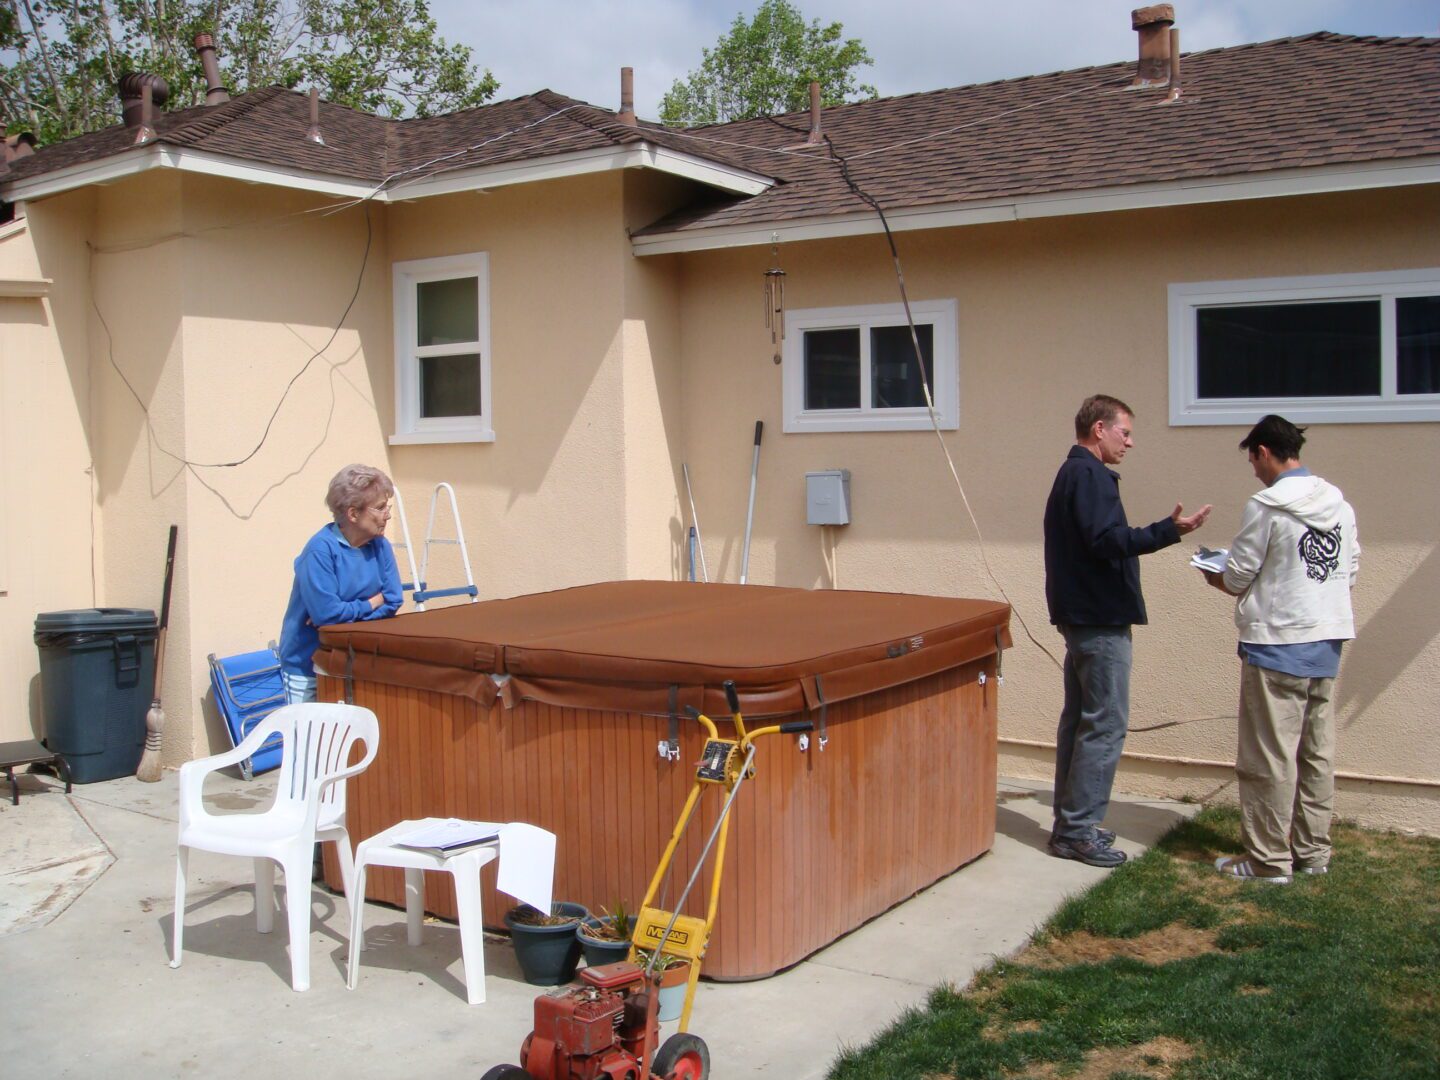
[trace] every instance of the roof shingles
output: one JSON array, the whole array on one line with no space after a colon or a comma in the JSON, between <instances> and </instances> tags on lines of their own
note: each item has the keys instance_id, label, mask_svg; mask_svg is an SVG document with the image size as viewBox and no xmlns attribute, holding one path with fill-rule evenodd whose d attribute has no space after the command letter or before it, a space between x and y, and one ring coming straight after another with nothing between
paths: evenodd
<instances>
[{"instance_id":1,"label":"roof shingles","mask_svg":"<svg viewBox=\"0 0 1440 1080\"><path fill-rule=\"evenodd\" d=\"M851 178L889 210L1165 181L1440 154L1440 38L1356 38L1324 33L1191 54L1183 58L1183 100L1169 105L1165 88L1130 90L1131 62L836 106L823 111L824 146L804 147L809 117L793 114L687 130L620 123L615 113L548 91L446 115L397 121L321 103L323 147L306 141L307 97L276 86L255 91L213 108L197 107L158 116L158 142L266 165L392 186L458 169L645 142L775 179L775 185L755 197L706 200L642 230L657 233L829 216L864 211L831 153L844 157ZM5 184L129 152L134 133L119 126L59 143L11 164Z\"/></svg>"}]
</instances>

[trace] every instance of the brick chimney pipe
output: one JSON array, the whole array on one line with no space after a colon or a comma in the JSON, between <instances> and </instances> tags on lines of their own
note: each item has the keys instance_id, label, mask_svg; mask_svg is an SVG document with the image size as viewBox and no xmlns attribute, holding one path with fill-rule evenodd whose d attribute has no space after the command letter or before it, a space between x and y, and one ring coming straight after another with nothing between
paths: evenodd
<instances>
[{"instance_id":1,"label":"brick chimney pipe","mask_svg":"<svg viewBox=\"0 0 1440 1080\"><path fill-rule=\"evenodd\" d=\"M1170 38L1169 31L1175 20L1173 4L1158 4L1132 11L1132 28L1138 32L1139 42L1139 60L1132 86L1158 86L1168 83L1170 62Z\"/></svg>"},{"instance_id":2,"label":"brick chimney pipe","mask_svg":"<svg viewBox=\"0 0 1440 1080\"><path fill-rule=\"evenodd\" d=\"M810 112L810 130L806 142L810 145L820 144L823 140L821 128L821 87L819 81L810 81L809 86Z\"/></svg>"},{"instance_id":3,"label":"brick chimney pipe","mask_svg":"<svg viewBox=\"0 0 1440 1080\"><path fill-rule=\"evenodd\" d=\"M157 137L154 130L153 103L153 84L149 81L141 83L141 99L140 120L134 141L134 145L143 145L152 141Z\"/></svg>"},{"instance_id":4,"label":"brick chimney pipe","mask_svg":"<svg viewBox=\"0 0 1440 1080\"><path fill-rule=\"evenodd\" d=\"M312 86L309 91L309 124L305 136L306 141L323 146L325 142L319 126L319 92L318 87Z\"/></svg>"},{"instance_id":5,"label":"brick chimney pipe","mask_svg":"<svg viewBox=\"0 0 1440 1080\"><path fill-rule=\"evenodd\" d=\"M1180 30L1172 28L1169 32L1170 58L1169 83L1169 100L1176 101L1180 99L1182 91L1181 78Z\"/></svg>"},{"instance_id":6,"label":"brick chimney pipe","mask_svg":"<svg viewBox=\"0 0 1440 1080\"><path fill-rule=\"evenodd\" d=\"M231 99L221 80L212 35L203 32L195 34L194 47L201 61L207 84L207 88L204 105L209 106L221 105Z\"/></svg>"},{"instance_id":7,"label":"brick chimney pipe","mask_svg":"<svg viewBox=\"0 0 1440 1080\"><path fill-rule=\"evenodd\" d=\"M637 126L637 118L634 110L633 97L633 69L629 67L621 67L621 106L617 119L622 123L632 126Z\"/></svg>"}]
</instances>

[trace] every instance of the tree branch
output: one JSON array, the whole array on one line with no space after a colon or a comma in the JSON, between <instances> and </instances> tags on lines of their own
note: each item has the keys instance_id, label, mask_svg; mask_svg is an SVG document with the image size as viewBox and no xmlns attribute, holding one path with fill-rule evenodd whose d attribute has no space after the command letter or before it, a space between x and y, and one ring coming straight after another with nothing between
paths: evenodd
<instances>
[{"instance_id":1,"label":"tree branch","mask_svg":"<svg viewBox=\"0 0 1440 1080\"><path fill-rule=\"evenodd\" d=\"M71 117L64 103L62 91L54 72L50 57L50 53L43 29L36 20L30 0L22 0L31 24L32 30L42 62L54 99L55 106L65 124L67 129L71 127Z\"/></svg>"}]
</instances>

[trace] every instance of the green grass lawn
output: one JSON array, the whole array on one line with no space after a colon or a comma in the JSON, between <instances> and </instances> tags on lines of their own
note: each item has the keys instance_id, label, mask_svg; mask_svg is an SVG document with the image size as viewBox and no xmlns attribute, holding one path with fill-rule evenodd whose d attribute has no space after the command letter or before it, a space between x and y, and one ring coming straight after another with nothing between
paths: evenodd
<instances>
[{"instance_id":1,"label":"green grass lawn","mask_svg":"<svg viewBox=\"0 0 1440 1080\"><path fill-rule=\"evenodd\" d=\"M933 991L925 1008L911 1011L868 1046L843 1053L830 1073L832 1080L1079 1077L1088 1080L1257 1080L1261 1078L1427 1080L1440 1079L1440 842L1337 825L1331 873L1299 877L1290 887L1236 882L1213 871L1215 856L1239 851L1237 813L1213 807L1171 831L1156 847L1065 904L1024 952L985 971L964 991L944 986Z\"/></svg>"}]
</instances>

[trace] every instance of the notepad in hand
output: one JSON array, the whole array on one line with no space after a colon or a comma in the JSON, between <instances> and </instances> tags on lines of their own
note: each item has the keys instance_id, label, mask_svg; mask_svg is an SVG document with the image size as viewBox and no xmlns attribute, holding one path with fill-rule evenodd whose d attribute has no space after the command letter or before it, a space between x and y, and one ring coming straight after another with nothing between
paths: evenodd
<instances>
[{"instance_id":1,"label":"notepad in hand","mask_svg":"<svg viewBox=\"0 0 1440 1080\"><path fill-rule=\"evenodd\" d=\"M1200 546L1190 561L1190 565L1203 570L1219 573L1224 573L1229 554L1228 549L1223 548L1213 550Z\"/></svg>"},{"instance_id":2,"label":"notepad in hand","mask_svg":"<svg viewBox=\"0 0 1440 1080\"><path fill-rule=\"evenodd\" d=\"M442 856L457 854L474 846L496 840L499 835L500 826L495 823L466 821L452 818L419 827L402 835L393 841L396 845Z\"/></svg>"}]
</instances>

